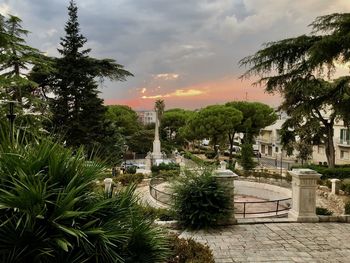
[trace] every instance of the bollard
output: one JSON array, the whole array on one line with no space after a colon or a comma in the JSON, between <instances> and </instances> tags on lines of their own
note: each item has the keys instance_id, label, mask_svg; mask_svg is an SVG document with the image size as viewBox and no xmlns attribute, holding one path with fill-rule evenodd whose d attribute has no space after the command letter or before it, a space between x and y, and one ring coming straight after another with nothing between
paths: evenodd
<instances>
[{"instance_id":1,"label":"bollard","mask_svg":"<svg viewBox=\"0 0 350 263\"><path fill-rule=\"evenodd\" d=\"M331 180L332 184L331 190L332 194L337 195L339 195L340 183L341 181L338 179L331 179L330 182Z\"/></svg>"},{"instance_id":2,"label":"bollard","mask_svg":"<svg viewBox=\"0 0 350 263\"><path fill-rule=\"evenodd\" d=\"M111 178L105 178L104 180L105 188L105 192L106 194L110 194L112 189L112 185L113 179Z\"/></svg>"}]
</instances>

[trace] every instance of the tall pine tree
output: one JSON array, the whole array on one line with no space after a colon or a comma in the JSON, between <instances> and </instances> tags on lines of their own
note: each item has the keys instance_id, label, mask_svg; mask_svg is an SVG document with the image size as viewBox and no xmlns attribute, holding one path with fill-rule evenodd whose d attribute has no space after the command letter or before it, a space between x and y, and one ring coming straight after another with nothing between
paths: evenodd
<instances>
[{"instance_id":1,"label":"tall pine tree","mask_svg":"<svg viewBox=\"0 0 350 263\"><path fill-rule=\"evenodd\" d=\"M106 144L113 144L113 133L105 119L105 113L106 109L103 104L103 100L98 97L98 87L95 77L107 77L113 80L125 80L125 76L132 76L132 74L124 69L112 59L106 59L100 60L89 57L90 49L83 49L87 39L80 32L77 13L78 9L74 1L71 0L68 9L69 19L65 26L66 35L61 40L61 48L57 50L63 57L56 60L57 73L56 77L57 81L55 90L56 98L53 102L52 108L53 114L53 124L55 128L65 139L68 146L78 147L83 145L90 151L95 148L105 148Z\"/></svg>"}]
</instances>

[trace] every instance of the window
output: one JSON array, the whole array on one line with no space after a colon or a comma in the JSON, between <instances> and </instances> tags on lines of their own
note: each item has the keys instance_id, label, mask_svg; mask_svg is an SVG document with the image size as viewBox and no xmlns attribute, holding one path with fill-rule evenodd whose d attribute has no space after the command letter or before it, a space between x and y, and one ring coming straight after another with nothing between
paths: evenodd
<instances>
[{"instance_id":1,"label":"window","mask_svg":"<svg viewBox=\"0 0 350 263\"><path fill-rule=\"evenodd\" d=\"M278 153L279 149L278 147L275 147L275 152Z\"/></svg>"},{"instance_id":2,"label":"window","mask_svg":"<svg viewBox=\"0 0 350 263\"><path fill-rule=\"evenodd\" d=\"M349 153L350 152L341 150L340 153L340 158L343 159L349 159Z\"/></svg>"},{"instance_id":3,"label":"window","mask_svg":"<svg viewBox=\"0 0 350 263\"><path fill-rule=\"evenodd\" d=\"M350 129L341 129L340 132L340 143L345 144L350 144Z\"/></svg>"}]
</instances>

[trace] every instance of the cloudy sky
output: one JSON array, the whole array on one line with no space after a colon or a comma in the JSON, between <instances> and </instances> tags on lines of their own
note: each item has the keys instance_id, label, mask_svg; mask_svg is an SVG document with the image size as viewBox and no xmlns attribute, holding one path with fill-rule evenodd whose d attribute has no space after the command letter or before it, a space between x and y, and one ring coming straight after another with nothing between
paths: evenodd
<instances>
[{"instance_id":1,"label":"cloudy sky","mask_svg":"<svg viewBox=\"0 0 350 263\"><path fill-rule=\"evenodd\" d=\"M100 85L101 95L107 104L126 104L136 109L151 109L156 98L164 98L167 108L179 107L192 109L211 104L222 103L234 100L260 101L275 106L279 104L279 97L265 94L263 88L252 86L253 80L242 81L237 78L245 71L237 65L240 59L257 51L263 43L296 36L311 32L308 26L315 17L336 12L350 12L350 0L137 0L76 0L81 30L88 40L87 47L92 48L92 56L99 58L114 58L136 76L124 82L112 82L106 81ZM18 15L23 21L23 27L32 32L27 39L29 44L52 56L58 56L57 49L60 39L64 34L64 25L67 20L67 10L68 0L0 0L0 13Z\"/></svg>"}]
</instances>

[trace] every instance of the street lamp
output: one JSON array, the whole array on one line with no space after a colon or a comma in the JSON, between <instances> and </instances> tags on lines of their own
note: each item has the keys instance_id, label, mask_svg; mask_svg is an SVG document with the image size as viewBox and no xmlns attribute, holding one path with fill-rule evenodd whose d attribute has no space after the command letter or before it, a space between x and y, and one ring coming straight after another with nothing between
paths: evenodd
<instances>
[{"instance_id":1,"label":"street lamp","mask_svg":"<svg viewBox=\"0 0 350 263\"><path fill-rule=\"evenodd\" d=\"M127 152L129 147L128 146L128 145L124 143L123 147L124 151L123 157L124 161L124 174L126 171L126 152Z\"/></svg>"},{"instance_id":2,"label":"street lamp","mask_svg":"<svg viewBox=\"0 0 350 263\"><path fill-rule=\"evenodd\" d=\"M16 114L14 112L14 105L19 102L15 101L4 100L3 103L8 103L9 107L8 110L8 114L6 114L7 119L8 118L10 125L10 139L12 142L13 137L14 127L14 123L16 116Z\"/></svg>"}]
</instances>

